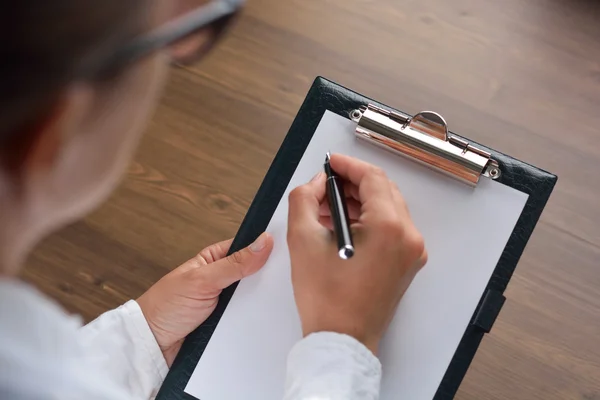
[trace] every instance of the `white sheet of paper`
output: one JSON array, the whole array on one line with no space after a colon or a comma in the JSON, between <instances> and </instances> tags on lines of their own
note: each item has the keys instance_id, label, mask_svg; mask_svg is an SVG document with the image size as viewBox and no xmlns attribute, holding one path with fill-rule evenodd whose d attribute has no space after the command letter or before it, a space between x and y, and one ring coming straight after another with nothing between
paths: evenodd
<instances>
[{"instance_id":1,"label":"white sheet of paper","mask_svg":"<svg viewBox=\"0 0 600 400\"><path fill-rule=\"evenodd\" d=\"M382 167L402 191L416 225L423 234L429 255L428 264L418 275L403 298L381 346L380 357L383 367L381 399L431 400L434 395L462 337L527 199L528 195L485 178L474 189L416 163L356 139L354 133L356 123L327 111L324 116L271 220L267 230L275 237L275 247L269 260L260 272L240 283L186 387L185 392L203 400L280 400L283 396L287 352L301 337L300 323L293 297L290 275L290 263L286 241L288 192L311 179L322 167L326 151L348 154Z\"/></svg>"}]
</instances>

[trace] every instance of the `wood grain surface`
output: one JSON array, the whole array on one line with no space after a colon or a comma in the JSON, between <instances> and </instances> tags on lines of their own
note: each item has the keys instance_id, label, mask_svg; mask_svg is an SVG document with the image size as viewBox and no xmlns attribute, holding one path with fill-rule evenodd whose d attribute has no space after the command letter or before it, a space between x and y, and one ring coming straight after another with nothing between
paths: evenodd
<instances>
[{"instance_id":1,"label":"wood grain surface","mask_svg":"<svg viewBox=\"0 0 600 400\"><path fill-rule=\"evenodd\" d=\"M429 0L252 0L231 34L205 62L192 68L175 68L164 97L122 185L106 204L86 219L48 238L30 257L23 277L87 320L140 294L161 276L209 244L234 235L264 175L314 78L319 74L406 112L434 109L445 116L453 131L559 175L559 182L505 294L508 299L490 335L485 338L456 398L461 399L600 399L600 33L600 2L578 0Z\"/></svg>"}]
</instances>

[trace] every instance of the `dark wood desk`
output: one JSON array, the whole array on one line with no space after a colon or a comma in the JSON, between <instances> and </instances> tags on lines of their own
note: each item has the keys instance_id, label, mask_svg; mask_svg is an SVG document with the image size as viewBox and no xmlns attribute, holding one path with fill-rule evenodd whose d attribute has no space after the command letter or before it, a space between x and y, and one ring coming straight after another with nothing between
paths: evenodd
<instances>
[{"instance_id":1,"label":"dark wood desk","mask_svg":"<svg viewBox=\"0 0 600 400\"><path fill-rule=\"evenodd\" d=\"M381 0L252 0L228 40L205 62L191 69L176 69L159 108L124 181L108 203L84 221L73 225L45 241L30 258L24 276L87 320L140 294L162 275L210 243L233 236L313 79L320 74L409 113L431 108L444 114L454 131L560 175L558 185L506 293L508 300L491 334L486 337L459 392L457 399L600 399L600 109L600 3L592 0L415 1Z\"/></svg>"}]
</instances>

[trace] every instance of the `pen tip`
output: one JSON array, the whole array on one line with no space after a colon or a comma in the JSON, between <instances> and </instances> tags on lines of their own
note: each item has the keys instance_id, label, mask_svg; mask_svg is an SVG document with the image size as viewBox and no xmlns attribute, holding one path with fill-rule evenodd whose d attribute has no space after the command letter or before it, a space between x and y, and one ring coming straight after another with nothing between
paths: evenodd
<instances>
[{"instance_id":1,"label":"pen tip","mask_svg":"<svg viewBox=\"0 0 600 400\"><path fill-rule=\"evenodd\" d=\"M329 162L330 160L330 154L329 150L326 154L325 162Z\"/></svg>"}]
</instances>

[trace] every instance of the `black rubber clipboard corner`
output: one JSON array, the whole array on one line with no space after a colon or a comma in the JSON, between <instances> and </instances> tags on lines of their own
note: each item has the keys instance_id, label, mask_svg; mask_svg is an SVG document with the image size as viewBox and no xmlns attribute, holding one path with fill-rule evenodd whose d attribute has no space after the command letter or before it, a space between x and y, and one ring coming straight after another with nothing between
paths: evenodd
<instances>
[{"instance_id":1,"label":"black rubber clipboard corner","mask_svg":"<svg viewBox=\"0 0 600 400\"><path fill-rule=\"evenodd\" d=\"M458 347L434 398L436 400L452 399L464 377L484 335L489 332L505 301L503 294L537 222L557 181L557 176L483 146L479 145L491 153L499 162L503 172L499 181L529 195L527 202L506 246L468 327ZM252 243L266 228L281 198L326 110L348 118L351 111L369 103L391 110L391 108L322 77L317 77L313 83L262 183L246 215L234 240L230 251L237 251ZM196 400L183 391L208 342L237 286L235 283L223 292L215 311L206 322L188 336L173 364L157 396L157 400Z\"/></svg>"}]
</instances>

